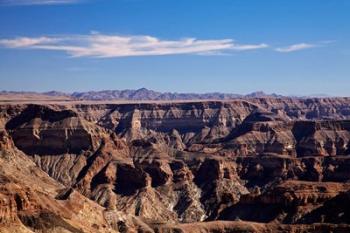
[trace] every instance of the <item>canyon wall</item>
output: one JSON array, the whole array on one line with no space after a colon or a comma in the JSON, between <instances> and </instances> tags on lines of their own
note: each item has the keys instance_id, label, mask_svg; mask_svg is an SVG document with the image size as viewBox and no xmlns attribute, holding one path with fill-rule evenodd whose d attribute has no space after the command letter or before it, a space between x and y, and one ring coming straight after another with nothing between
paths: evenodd
<instances>
[{"instance_id":1,"label":"canyon wall","mask_svg":"<svg viewBox=\"0 0 350 233\"><path fill-rule=\"evenodd\" d=\"M350 231L349 193L350 167L350 98L311 99L275 98L262 98L245 100L172 103L96 104L79 103L41 104L14 104L0 105L0 129L3 172L1 195L5 197L0 204L0 223L7 227L11 223L16 223L20 232L54 231L55 226L70 232L96 232L194 232L199 229L209 232L232 232L248 228L247 232L292 231L317 232L332 231ZM77 209L96 208L93 214L85 213L90 225L83 224L84 216L72 217L72 213L63 211L67 204ZM43 195L41 190L47 190L41 180L48 180L52 188L51 192ZM20 176L33 179L30 183L19 179ZM6 165L6 158L14 161L15 165ZM84 200L88 205L74 206ZM51 222L51 226L36 222ZM20 175L15 178L15 167ZM29 163L32 170L28 170Z\"/></svg>"}]
</instances>

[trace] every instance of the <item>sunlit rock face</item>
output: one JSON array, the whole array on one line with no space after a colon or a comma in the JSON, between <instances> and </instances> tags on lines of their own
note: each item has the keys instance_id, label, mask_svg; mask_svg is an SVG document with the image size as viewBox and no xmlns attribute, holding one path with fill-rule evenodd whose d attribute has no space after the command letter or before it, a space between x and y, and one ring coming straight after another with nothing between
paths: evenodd
<instances>
[{"instance_id":1,"label":"sunlit rock face","mask_svg":"<svg viewBox=\"0 0 350 233\"><path fill-rule=\"evenodd\" d=\"M344 206L348 205L350 155L350 100L345 98L333 99L260 99L171 103L110 104L0 105L0 169L0 228L9 229L12 223L18 232L224 232L246 229L250 232L265 232L269 229L280 231L310 231L316 227L320 231L349 231L349 212Z\"/></svg>"}]
</instances>

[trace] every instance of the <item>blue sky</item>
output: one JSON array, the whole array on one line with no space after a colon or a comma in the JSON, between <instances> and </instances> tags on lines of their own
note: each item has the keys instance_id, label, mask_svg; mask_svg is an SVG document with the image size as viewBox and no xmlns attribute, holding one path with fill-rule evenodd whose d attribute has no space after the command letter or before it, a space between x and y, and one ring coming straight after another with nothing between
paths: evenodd
<instances>
[{"instance_id":1,"label":"blue sky","mask_svg":"<svg viewBox=\"0 0 350 233\"><path fill-rule=\"evenodd\" d=\"M346 0L269 0L263 1L257 0L110 0L0 0L0 89L7 90L42 91L56 90L69 92L76 91L115 89L135 89L143 87L160 91L185 92L214 92L247 93L260 90L270 93L274 92L291 95L305 95L322 93L340 96L350 96L350 1Z\"/></svg>"}]
</instances>

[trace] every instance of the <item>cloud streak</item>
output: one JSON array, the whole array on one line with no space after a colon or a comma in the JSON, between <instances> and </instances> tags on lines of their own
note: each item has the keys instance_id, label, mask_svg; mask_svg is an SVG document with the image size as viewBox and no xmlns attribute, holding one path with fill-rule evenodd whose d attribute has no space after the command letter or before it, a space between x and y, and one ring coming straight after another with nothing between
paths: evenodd
<instances>
[{"instance_id":1,"label":"cloud streak","mask_svg":"<svg viewBox=\"0 0 350 233\"><path fill-rule=\"evenodd\" d=\"M107 35L96 33L85 35L76 35L51 37L47 36L39 37L22 37L10 39L0 39L0 46L7 48L28 49L35 49L61 51L66 53L74 57L84 57L107 58L118 57L141 56L154 56L165 55L188 54L212 54L224 52L255 50L269 47L265 43L256 44L239 44L231 39L207 40L201 40L194 38L188 38L176 40L164 40L149 36L131 36Z\"/></svg>"},{"instance_id":2,"label":"cloud streak","mask_svg":"<svg viewBox=\"0 0 350 233\"><path fill-rule=\"evenodd\" d=\"M319 46L316 44L302 43L298 43L300 44L296 44L290 45L286 47L284 47L276 48L275 51L285 53L293 52L303 50L312 48L317 47Z\"/></svg>"},{"instance_id":3,"label":"cloud streak","mask_svg":"<svg viewBox=\"0 0 350 233\"><path fill-rule=\"evenodd\" d=\"M27 5L52 5L67 4L71 4L81 2L81 0L1 0L0 3L0 5L14 6Z\"/></svg>"}]
</instances>

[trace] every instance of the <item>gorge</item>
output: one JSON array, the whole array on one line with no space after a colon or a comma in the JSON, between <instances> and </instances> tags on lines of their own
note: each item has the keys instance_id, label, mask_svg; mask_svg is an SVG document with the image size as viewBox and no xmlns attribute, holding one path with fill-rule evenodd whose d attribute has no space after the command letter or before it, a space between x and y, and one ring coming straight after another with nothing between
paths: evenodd
<instances>
[{"instance_id":1,"label":"gorge","mask_svg":"<svg viewBox=\"0 0 350 233\"><path fill-rule=\"evenodd\" d=\"M239 98L231 100L171 101L128 103L73 101L26 103L1 103L0 110L0 232L219 232L350 232L350 98L266 98Z\"/></svg>"}]
</instances>

